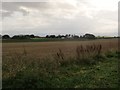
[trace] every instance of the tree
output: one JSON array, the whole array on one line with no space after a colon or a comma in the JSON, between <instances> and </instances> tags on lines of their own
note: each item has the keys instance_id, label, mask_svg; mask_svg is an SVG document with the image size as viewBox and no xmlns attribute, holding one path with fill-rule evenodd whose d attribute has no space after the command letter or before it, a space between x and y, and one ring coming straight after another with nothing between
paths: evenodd
<instances>
[{"instance_id":1,"label":"tree","mask_svg":"<svg viewBox=\"0 0 120 90\"><path fill-rule=\"evenodd\" d=\"M63 36L59 35L58 34L57 38L61 38Z\"/></svg>"},{"instance_id":2,"label":"tree","mask_svg":"<svg viewBox=\"0 0 120 90\"><path fill-rule=\"evenodd\" d=\"M30 34L30 38L34 38L36 37L32 34L31 36Z\"/></svg>"},{"instance_id":3,"label":"tree","mask_svg":"<svg viewBox=\"0 0 120 90\"><path fill-rule=\"evenodd\" d=\"M84 38L89 39L95 39L95 36L92 34L86 34L82 37Z\"/></svg>"},{"instance_id":4,"label":"tree","mask_svg":"<svg viewBox=\"0 0 120 90\"><path fill-rule=\"evenodd\" d=\"M72 35L70 34L66 34L65 37L68 38L72 38Z\"/></svg>"},{"instance_id":5,"label":"tree","mask_svg":"<svg viewBox=\"0 0 120 90\"><path fill-rule=\"evenodd\" d=\"M3 34L2 39L10 39L10 36L8 35L4 35Z\"/></svg>"},{"instance_id":6,"label":"tree","mask_svg":"<svg viewBox=\"0 0 120 90\"><path fill-rule=\"evenodd\" d=\"M57 36L53 35L50 35L50 38L55 38Z\"/></svg>"},{"instance_id":7,"label":"tree","mask_svg":"<svg viewBox=\"0 0 120 90\"><path fill-rule=\"evenodd\" d=\"M82 38L84 37L80 35L80 38Z\"/></svg>"},{"instance_id":8,"label":"tree","mask_svg":"<svg viewBox=\"0 0 120 90\"><path fill-rule=\"evenodd\" d=\"M21 39L23 37L19 35L15 35L11 38L14 39Z\"/></svg>"},{"instance_id":9,"label":"tree","mask_svg":"<svg viewBox=\"0 0 120 90\"><path fill-rule=\"evenodd\" d=\"M30 39L30 36L28 35L16 35L11 38L13 39Z\"/></svg>"},{"instance_id":10,"label":"tree","mask_svg":"<svg viewBox=\"0 0 120 90\"><path fill-rule=\"evenodd\" d=\"M50 36L48 35L46 35L46 38L50 38Z\"/></svg>"},{"instance_id":11,"label":"tree","mask_svg":"<svg viewBox=\"0 0 120 90\"><path fill-rule=\"evenodd\" d=\"M56 36L56 38L65 38L65 36L63 35L60 35Z\"/></svg>"}]
</instances>

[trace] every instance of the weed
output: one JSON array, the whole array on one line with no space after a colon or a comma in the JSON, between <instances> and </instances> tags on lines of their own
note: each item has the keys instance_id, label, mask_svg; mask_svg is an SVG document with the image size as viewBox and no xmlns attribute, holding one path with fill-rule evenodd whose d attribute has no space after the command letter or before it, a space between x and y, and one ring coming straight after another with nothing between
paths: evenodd
<instances>
[{"instance_id":1,"label":"weed","mask_svg":"<svg viewBox=\"0 0 120 90\"><path fill-rule=\"evenodd\" d=\"M100 56L102 47L101 43L100 45L96 45L94 44L92 45L88 45L85 47L86 46L82 47L84 46L82 45L77 46L76 51L76 59L81 63L90 63L94 61L91 61L95 58L94 57L100 58Z\"/></svg>"}]
</instances>

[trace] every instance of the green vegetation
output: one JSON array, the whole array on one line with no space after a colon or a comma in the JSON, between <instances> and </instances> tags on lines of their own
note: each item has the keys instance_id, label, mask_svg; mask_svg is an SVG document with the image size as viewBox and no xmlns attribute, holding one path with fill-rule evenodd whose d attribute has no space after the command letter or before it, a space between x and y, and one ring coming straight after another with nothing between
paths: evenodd
<instances>
[{"instance_id":1,"label":"green vegetation","mask_svg":"<svg viewBox=\"0 0 120 90\"><path fill-rule=\"evenodd\" d=\"M76 49L76 53L75 57L69 57L65 58L63 53L61 49L53 56L51 57L47 57L42 60L38 58L31 57L27 57L25 49L21 55L16 53L14 56L8 57L3 56L3 88L118 88L118 57L120 53L117 51L110 51L105 53L101 53L101 45L89 45L85 47L81 46L78 46Z\"/></svg>"},{"instance_id":2,"label":"green vegetation","mask_svg":"<svg viewBox=\"0 0 120 90\"><path fill-rule=\"evenodd\" d=\"M50 42L55 41L53 42L62 41L87 41L87 39L68 39L54 38L33 38L29 39L10 39L2 40L2 43L11 43L24 42Z\"/></svg>"},{"instance_id":3,"label":"green vegetation","mask_svg":"<svg viewBox=\"0 0 120 90\"><path fill-rule=\"evenodd\" d=\"M45 42L48 41L46 42L51 41L62 41L62 39L58 39L46 38L33 38L29 39L12 39L2 40L3 43L7 43L16 42Z\"/></svg>"}]
</instances>

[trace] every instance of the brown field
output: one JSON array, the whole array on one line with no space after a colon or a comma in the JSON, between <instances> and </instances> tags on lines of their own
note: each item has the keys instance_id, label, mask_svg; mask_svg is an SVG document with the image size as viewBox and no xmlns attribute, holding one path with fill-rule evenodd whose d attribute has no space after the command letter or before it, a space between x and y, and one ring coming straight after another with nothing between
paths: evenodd
<instances>
[{"instance_id":1,"label":"brown field","mask_svg":"<svg viewBox=\"0 0 120 90\"><path fill-rule=\"evenodd\" d=\"M3 86L4 88L15 87L31 88L31 87L35 89L37 84L37 88L46 87L88 87L96 88L105 87L117 87L118 80L118 70L117 72L118 66L117 57L118 51L117 53L118 47L118 40L116 39L103 39L99 40L79 41L70 41L42 42L31 42L4 43L2 44L3 48L2 67L3 73L2 71ZM32 82L31 84L31 80L33 80ZM87 83L90 82L89 84Z\"/></svg>"},{"instance_id":2,"label":"brown field","mask_svg":"<svg viewBox=\"0 0 120 90\"><path fill-rule=\"evenodd\" d=\"M94 44L101 44L102 46L102 51L106 51L114 49L118 49L118 39L100 39L102 40L98 40L84 41L65 41L59 42L61 41L53 42L31 42L15 43L4 43L2 44L3 50L3 57L4 55L6 56L10 56L16 54L22 54L24 50L27 56L29 56L35 57L42 58L46 56L48 56L56 54L56 51L57 53L60 48L65 55L66 56L71 56L75 54L76 48L77 46L82 45L84 46Z\"/></svg>"}]
</instances>

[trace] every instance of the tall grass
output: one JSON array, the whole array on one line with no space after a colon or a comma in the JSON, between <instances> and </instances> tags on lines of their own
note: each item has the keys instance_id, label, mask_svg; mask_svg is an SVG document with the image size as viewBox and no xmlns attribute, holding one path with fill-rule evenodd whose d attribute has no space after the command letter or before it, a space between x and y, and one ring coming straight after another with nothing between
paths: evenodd
<instances>
[{"instance_id":1,"label":"tall grass","mask_svg":"<svg viewBox=\"0 0 120 90\"><path fill-rule=\"evenodd\" d=\"M101 44L97 45L93 44L94 45L87 45L85 46L81 45L77 46L76 51L76 59L79 60L80 63L90 63L90 60L93 59L95 58L93 57L97 57L101 56L102 45Z\"/></svg>"},{"instance_id":2,"label":"tall grass","mask_svg":"<svg viewBox=\"0 0 120 90\"><path fill-rule=\"evenodd\" d=\"M80 45L76 47L76 53L73 57L65 56L65 53L60 49L58 49L58 51L54 57L55 60L57 61L58 65L66 65L76 63L84 64L88 64L93 63L93 60L98 59L102 56L101 52L102 48L102 45L100 44L96 45L94 44L92 45L85 45L87 46Z\"/></svg>"},{"instance_id":3,"label":"tall grass","mask_svg":"<svg viewBox=\"0 0 120 90\"><path fill-rule=\"evenodd\" d=\"M82 46L84 45L77 46L76 51L78 60L79 59L83 59L87 57L93 57L97 55L100 55L101 53L102 45L101 44L99 45L92 44L94 45L88 45L85 47Z\"/></svg>"}]
</instances>

